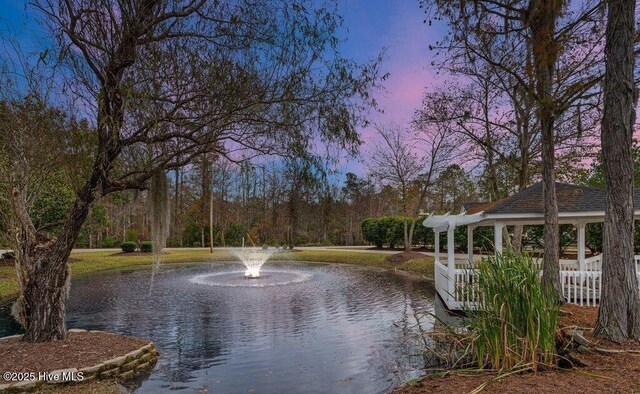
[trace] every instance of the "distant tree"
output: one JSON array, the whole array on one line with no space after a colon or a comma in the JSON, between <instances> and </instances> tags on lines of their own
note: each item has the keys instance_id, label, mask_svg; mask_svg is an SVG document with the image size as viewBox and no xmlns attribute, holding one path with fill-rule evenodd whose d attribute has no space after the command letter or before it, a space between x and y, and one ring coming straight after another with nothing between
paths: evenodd
<instances>
[{"instance_id":1,"label":"distant tree","mask_svg":"<svg viewBox=\"0 0 640 394\"><path fill-rule=\"evenodd\" d=\"M574 179L577 182L592 187L603 189L605 189L606 185L602 152L597 155L597 156L588 170ZM633 174L634 188L640 188L640 145L637 140L634 140L632 145L631 152L633 167Z\"/></svg>"},{"instance_id":2,"label":"distant tree","mask_svg":"<svg viewBox=\"0 0 640 394\"><path fill-rule=\"evenodd\" d=\"M599 95L599 84L602 78L602 52L600 39L604 26L602 8L604 3L599 1L571 2L567 0L424 0L420 3L426 6L429 13L445 19L449 26L450 34L437 47L445 50L450 62L463 65L481 62L506 75L509 89L524 92L525 104L529 99L535 108L536 124L540 131L542 176L544 185L545 247L542 279L544 286L554 292L559 302L563 302L561 294L558 241L559 228L555 184L556 177L555 170L557 139L557 131L572 109L576 108L578 119L581 115L580 107L584 103L596 101ZM575 130L581 132L580 121Z\"/></svg>"},{"instance_id":3,"label":"distant tree","mask_svg":"<svg viewBox=\"0 0 640 394\"><path fill-rule=\"evenodd\" d=\"M404 223L404 245L405 251L410 251L413 243L413 234L417 220L429 191L433 184L437 175L452 158L453 146L447 138L446 128L440 127L424 127L420 124L416 124L418 128L416 136L412 137L409 131L392 125L376 128L382 142L369 152L369 172L383 184L393 187L399 195L402 216L412 218Z\"/></svg>"},{"instance_id":4,"label":"distant tree","mask_svg":"<svg viewBox=\"0 0 640 394\"><path fill-rule=\"evenodd\" d=\"M346 238L345 240L348 245L355 241L355 229L358 223L360 223L369 210L369 206L362 206L363 198L366 193L366 180L360 178L354 173L348 172L345 176L344 186L341 188L342 196L347 204L345 222Z\"/></svg>"},{"instance_id":5,"label":"distant tree","mask_svg":"<svg viewBox=\"0 0 640 394\"><path fill-rule=\"evenodd\" d=\"M81 108L90 112L94 130L93 160L79 179L81 185L60 229L53 238L35 229L28 210L27 191L19 185L13 188L11 211L19 238L20 294L15 308L25 329L24 339L33 343L65 338L65 301L69 285L68 257L93 204L101 197L117 191L148 189L152 177L159 181L165 172L185 166L201 155L212 152L229 158L242 151L257 155L271 154L287 156L313 139L353 152L360 142L355 126L364 122L361 112L372 104L370 90L378 81L377 63L362 66L340 55L337 38L341 23L335 7L312 9L306 1L279 2L242 0L233 5L198 0L162 1L135 0L114 3L101 0L79 0L75 1L33 0L33 5L57 42L53 52L65 67L64 74L68 89L59 92L72 92L81 102ZM16 137L18 151L30 152L35 140L10 123L0 134ZM22 171L20 166L11 166L9 171Z\"/></svg>"},{"instance_id":6,"label":"distant tree","mask_svg":"<svg viewBox=\"0 0 640 394\"><path fill-rule=\"evenodd\" d=\"M289 220L288 227L287 241L288 245L293 246L297 245L297 240L299 228L299 218L301 202L305 194L312 193L319 188L325 178L325 173L324 169L317 158L289 158L285 160L285 166L283 175L287 184L288 210L288 216Z\"/></svg>"},{"instance_id":7,"label":"distant tree","mask_svg":"<svg viewBox=\"0 0 640 394\"><path fill-rule=\"evenodd\" d=\"M446 167L439 175L435 183L435 187L437 195L440 199L439 204L442 211L459 212L463 211L463 203L468 202L475 201L477 194L475 185L468 174L457 164L453 164Z\"/></svg>"}]
</instances>

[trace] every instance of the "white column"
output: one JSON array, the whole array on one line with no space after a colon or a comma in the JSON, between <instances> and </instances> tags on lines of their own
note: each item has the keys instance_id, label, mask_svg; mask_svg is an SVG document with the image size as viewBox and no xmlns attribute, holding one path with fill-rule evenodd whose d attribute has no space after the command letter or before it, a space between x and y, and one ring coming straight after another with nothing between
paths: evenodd
<instances>
[{"instance_id":1,"label":"white column","mask_svg":"<svg viewBox=\"0 0 640 394\"><path fill-rule=\"evenodd\" d=\"M435 260L439 262L440 262L440 232L438 232L434 231L434 239L435 245L434 243L435 255Z\"/></svg>"},{"instance_id":2,"label":"white column","mask_svg":"<svg viewBox=\"0 0 640 394\"><path fill-rule=\"evenodd\" d=\"M473 267L474 264L473 255L473 233L474 227L468 224L467 229L467 247L468 259L470 263Z\"/></svg>"},{"instance_id":3,"label":"white column","mask_svg":"<svg viewBox=\"0 0 640 394\"><path fill-rule=\"evenodd\" d=\"M495 222L494 227L494 242L495 252L498 253L502 253L503 249L502 244L502 232L503 224L500 222Z\"/></svg>"},{"instance_id":4,"label":"white column","mask_svg":"<svg viewBox=\"0 0 640 394\"><path fill-rule=\"evenodd\" d=\"M584 271L586 267L585 266L586 263L585 258L586 236L585 238L586 223L582 222L578 222L576 225L577 231L577 240L578 254L577 252L578 266L580 271Z\"/></svg>"},{"instance_id":5,"label":"white column","mask_svg":"<svg viewBox=\"0 0 640 394\"><path fill-rule=\"evenodd\" d=\"M447 233L447 250L448 278L448 293L449 293L448 297L454 297L455 285L455 254L454 235L454 231L455 227L450 223Z\"/></svg>"}]
</instances>

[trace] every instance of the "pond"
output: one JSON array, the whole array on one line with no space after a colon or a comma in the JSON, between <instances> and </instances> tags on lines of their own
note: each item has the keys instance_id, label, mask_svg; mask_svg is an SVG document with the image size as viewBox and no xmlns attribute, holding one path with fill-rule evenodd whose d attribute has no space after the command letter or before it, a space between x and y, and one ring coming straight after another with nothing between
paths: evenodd
<instances>
[{"instance_id":1,"label":"pond","mask_svg":"<svg viewBox=\"0 0 640 394\"><path fill-rule=\"evenodd\" d=\"M266 263L260 279L244 279L241 264L210 264L164 265L154 274L149 270L95 274L74 280L68 307L68 327L110 331L153 340L161 351L161 358L149 377L136 383L136 392L145 393L169 392L197 392L244 393L248 392L365 393L387 392L404 381L417 377L429 361L420 350L423 338L416 333L430 330L433 322L434 292L431 284L398 273L347 265L296 263ZM6 305L0 312L0 327L3 335L15 334L17 327L11 322Z\"/></svg>"}]
</instances>

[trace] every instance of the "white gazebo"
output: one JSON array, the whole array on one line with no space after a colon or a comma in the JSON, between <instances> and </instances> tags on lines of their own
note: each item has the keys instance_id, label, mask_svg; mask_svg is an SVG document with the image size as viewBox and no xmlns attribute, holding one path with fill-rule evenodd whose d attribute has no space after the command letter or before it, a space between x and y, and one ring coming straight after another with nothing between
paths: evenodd
<instances>
[{"instance_id":1,"label":"white gazebo","mask_svg":"<svg viewBox=\"0 0 640 394\"><path fill-rule=\"evenodd\" d=\"M507 198L493 202L465 204L465 211L457 215L430 215L424 220L423 225L433 229L435 236L435 285L438 294L448 308L454 310L473 308L475 299L474 287L469 285L473 282L475 263L482 257L473 255L473 229L480 226L492 226L494 230L494 247L496 252L503 252L503 227L509 225L540 225L544 223L542 183L539 182ZM601 275L601 254L586 259L585 230L588 223L604 222L605 211L605 190L560 183L556 183L559 223L575 225L577 235L577 260L560 260L562 291L567 302L583 305L597 305L600 297ZM454 231L457 226L467 226L467 254L463 257L455 255ZM446 259L441 259L439 234L443 232L447 232L447 252ZM635 207L640 206L640 190L634 192ZM636 266L639 262L640 256L636 256ZM640 209L635 216L640 218Z\"/></svg>"}]
</instances>

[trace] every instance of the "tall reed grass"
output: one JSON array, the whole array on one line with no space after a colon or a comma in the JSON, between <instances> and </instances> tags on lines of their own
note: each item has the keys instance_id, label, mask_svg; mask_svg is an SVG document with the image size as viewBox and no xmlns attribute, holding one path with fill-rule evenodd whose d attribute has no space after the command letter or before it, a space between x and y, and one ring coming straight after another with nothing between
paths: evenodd
<instances>
[{"instance_id":1,"label":"tall reed grass","mask_svg":"<svg viewBox=\"0 0 640 394\"><path fill-rule=\"evenodd\" d=\"M543 289L540 279L540 273L529 256L509 251L494 258L488 258L482 261L478 269L476 279L477 309L470 313L468 323L472 334L471 349L480 368L488 368L496 370L531 369L537 370L542 365L549 365L555 363L556 357L555 333L558 325L559 307L555 302Z\"/></svg>"}]
</instances>

